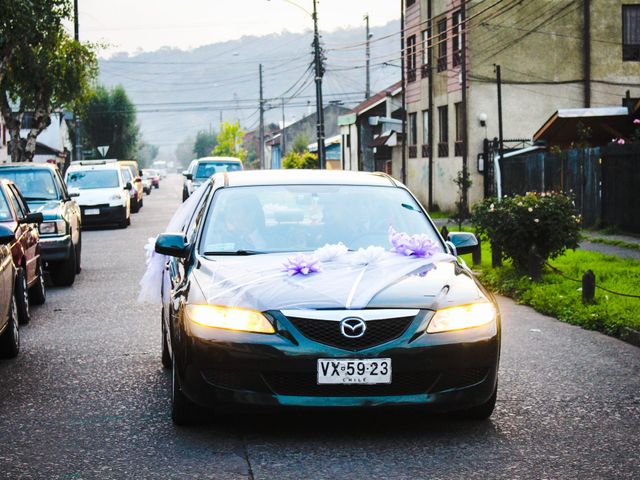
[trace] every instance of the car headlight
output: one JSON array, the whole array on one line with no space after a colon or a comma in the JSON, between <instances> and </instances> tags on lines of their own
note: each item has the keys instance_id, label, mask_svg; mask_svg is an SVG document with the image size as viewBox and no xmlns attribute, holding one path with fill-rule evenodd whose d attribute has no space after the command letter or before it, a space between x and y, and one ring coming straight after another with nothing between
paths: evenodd
<instances>
[{"instance_id":1,"label":"car headlight","mask_svg":"<svg viewBox=\"0 0 640 480\"><path fill-rule=\"evenodd\" d=\"M438 310L433 317L430 322L427 329L427 333L435 333L465 329L481 326L493 322L496 318L496 309L492 303L485 302L446 308Z\"/></svg>"},{"instance_id":2,"label":"car headlight","mask_svg":"<svg viewBox=\"0 0 640 480\"><path fill-rule=\"evenodd\" d=\"M201 326L231 330L271 334L275 333L273 326L265 316L257 311L234 307L203 305L186 305L186 315L189 320Z\"/></svg>"},{"instance_id":3,"label":"car headlight","mask_svg":"<svg viewBox=\"0 0 640 480\"><path fill-rule=\"evenodd\" d=\"M41 234L62 234L66 233L67 229L67 225L65 220L60 219L55 221L48 221L44 222L39 225L39 230Z\"/></svg>"},{"instance_id":4,"label":"car headlight","mask_svg":"<svg viewBox=\"0 0 640 480\"><path fill-rule=\"evenodd\" d=\"M109 200L113 202L114 201L118 201L122 200L122 197L120 193L116 194L115 194L110 197Z\"/></svg>"}]
</instances>

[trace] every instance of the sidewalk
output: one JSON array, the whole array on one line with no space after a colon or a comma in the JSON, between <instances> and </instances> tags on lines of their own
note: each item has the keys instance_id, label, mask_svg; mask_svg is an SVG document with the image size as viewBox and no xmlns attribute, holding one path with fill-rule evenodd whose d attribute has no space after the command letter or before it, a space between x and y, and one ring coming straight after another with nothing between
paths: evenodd
<instances>
[{"instance_id":1,"label":"sidewalk","mask_svg":"<svg viewBox=\"0 0 640 480\"><path fill-rule=\"evenodd\" d=\"M611 235L602 233L597 231L582 231L584 239L580 244L580 248L589 251L593 251L605 254L614 255L623 258L636 260L640 261L640 237L628 235L621 235L615 234Z\"/></svg>"}]
</instances>

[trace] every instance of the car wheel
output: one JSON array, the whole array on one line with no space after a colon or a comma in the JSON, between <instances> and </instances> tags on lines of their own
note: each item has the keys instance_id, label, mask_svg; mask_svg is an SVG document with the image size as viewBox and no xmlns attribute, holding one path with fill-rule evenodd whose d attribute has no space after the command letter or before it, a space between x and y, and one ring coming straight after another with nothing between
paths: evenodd
<instances>
[{"instance_id":1,"label":"car wheel","mask_svg":"<svg viewBox=\"0 0 640 480\"><path fill-rule=\"evenodd\" d=\"M492 414L494 410L496 402L497 394L497 384L491 397L488 401L484 403L463 411L457 412L458 416L465 420L480 421L488 419Z\"/></svg>"},{"instance_id":2,"label":"car wheel","mask_svg":"<svg viewBox=\"0 0 640 480\"><path fill-rule=\"evenodd\" d=\"M143 206L143 198L141 197L138 202L138 209L141 209Z\"/></svg>"},{"instance_id":3,"label":"car wheel","mask_svg":"<svg viewBox=\"0 0 640 480\"><path fill-rule=\"evenodd\" d=\"M189 194L187 190L185 189L183 189L182 200L183 202L187 200L189 196Z\"/></svg>"},{"instance_id":4,"label":"car wheel","mask_svg":"<svg viewBox=\"0 0 640 480\"><path fill-rule=\"evenodd\" d=\"M41 305L45 303L46 299L46 289L44 279L44 275L41 258L38 262L37 273L37 280L35 284L29 289L29 299L32 305Z\"/></svg>"},{"instance_id":5,"label":"car wheel","mask_svg":"<svg viewBox=\"0 0 640 480\"><path fill-rule=\"evenodd\" d=\"M140 207L140 205L139 200L136 199L135 201L131 203L131 213L136 213L139 211Z\"/></svg>"},{"instance_id":6,"label":"car wheel","mask_svg":"<svg viewBox=\"0 0 640 480\"><path fill-rule=\"evenodd\" d=\"M182 391L177 371L177 367L174 354L172 357L171 368L172 366L172 386L171 409L171 414L174 424L179 425L189 425L194 423L197 418L197 414L200 410L199 407L189 400Z\"/></svg>"},{"instance_id":7,"label":"car wheel","mask_svg":"<svg viewBox=\"0 0 640 480\"><path fill-rule=\"evenodd\" d=\"M8 316L8 321L7 326L4 332L0 337L0 357L5 358L13 358L18 355L20 346L20 341L17 300L14 294L12 298Z\"/></svg>"},{"instance_id":8,"label":"car wheel","mask_svg":"<svg viewBox=\"0 0 640 480\"><path fill-rule=\"evenodd\" d=\"M19 268L17 273L15 294L17 301L17 311L18 319L20 324L26 324L30 322L29 295L25 271L23 268Z\"/></svg>"},{"instance_id":9,"label":"car wheel","mask_svg":"<svg viewBox=\"0 0 640 480\"><path fill-rule=\"evenodd\" d=\"M77 264L76 261L76 253L75 248L71 248L69 258L65 261L54 264L51 269L50 273L54 284L58 286L71 286L75 280Z\"/></svg>"},{"instance_id":10,"label":"car wheel","mask_svg":"<svg viewBox=\"0 0 640 480\"><path fill-rule=\"evenodd\" d=\"M162 366L166 369L170 369L172 365L171 358L168 347L166 330L164 324L164 308L161 321L162 337L161 353L162 351L161 358Z\"/></svg>"},{"instance_id":11,"label":"car wheel","mask_svg":"<svg viewBox=\"0 0 640 480\"><path fill-rule=\"evenodd\" d=\"M82 244L82 240L81 233L78 240L78 244L76 248L76 274L82 273L81 272L81 268L82 270L81 263Z\"/></svg>"},{"instance_id":12,"label":"car wheel","mask_svg":"<svg viewBox=\"0 0 640 480\"><path fill-rule=\"evenodd\" d=\"M155 184L157 185L154 185L154 188L158 189L159 188L159 184Z\"/></svg>"}]
</instances>

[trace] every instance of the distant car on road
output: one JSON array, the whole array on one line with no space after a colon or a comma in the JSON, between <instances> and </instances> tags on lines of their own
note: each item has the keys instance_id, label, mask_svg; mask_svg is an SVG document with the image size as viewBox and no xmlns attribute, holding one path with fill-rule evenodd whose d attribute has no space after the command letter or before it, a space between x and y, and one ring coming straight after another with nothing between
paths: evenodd
<instances>
[{"instance_id":1,"label":"distant car on road","mask_svg":"<svg viewBox=\"0 0 640 480\"><path fill-rule=\"evenodd\" d=\"M132 211L135 213L140 210L143 206L143 199L144 189L142 179L142 173L137 162L132 160L119 160L118 163L122 166L129 167L131 174L131 182L133 186L137 193L136 198L136 204L134 207L132 204Z\"/></svg>"},{"instance_id":2,"label":"distant car on road","mask_svg":"<svg viewBox=\"0 0 640 480\"><path fill-rule=\"evenodd\" d=\"M224 404L329 408L420 406L438 411L453 412L463 418L476 420L489 418L496 402L501 329L499 311L494 298L456 256L470 252L479 245L473 233L452 232L446 242L410 191L390 176L378 173L280 170L217 174L207 180L195 199L173 220L172 231L157 236L155 251L170 257L159 283L162 287L162 364L172 370L172 419L179 424L191 422L198 406L215 408Z\"/></svg>"},{"instance_id":3,"label":"distant car on road","mask_svg":"<svg viewBox=\"0 0 640 480\"><path fill-rule=\"evenodd\" d=\"M12 252L13 262L17 269L17 282L16 287L18 316L20 323L28 323L30 319L30 313L29 304L39 305L45 303L46 295L40 242L39 227L43 220L43 214L39 212L31 212L26 202L16 185L10 180L0 179L0 225L6 232L6 239L13 234L13 240L6 242Z\"/></svg>"},{"instance_id":4,"label":"distant car on road","mask_svg":"<svg viewBox=\"0 0 640 480\"><path fill-rule=\"evenodd\" d=\"M130 182L125 181L120 167L115 160L89 160L72 162L65 175L65 179L70 194L77 195L77 202L80 206L82 217L82 224L86 226L97 225L117 224L120 228L126 228L130 223L130 192L133 186Z\"/></svg>"},{"instance_id":5,"label":"distant car on road","mask_svg":"<svg viewBox=\"0 0 640 480\"><path fill-rule=\"evenodd\" d=\"M205 157L192 161L187 171L183 172L185 179L183 190L183 202L204 182L213 175L217 173L239 171L243 170L243 165L240 159L232 157Z\"/></svg>"},{"instance_id":6,"label":"distant car on road","mask_svg":"<svg viewBox=\"0 0 640 480\"><path fill-rule=\"evenodd\" d=\"M12 180L19 188L31 211L42 212L44 219L40 226L40 245L43 259L54 283L60 286L69 286L73 284L76 275L81 269L81 213L80 208L75 200L68 192L61 174L57 167L51 164L15 163L0 165L0 176Z\"/></svg>"},{"instance_id":7,"label":"distant car on road","mask_svg":"<svg viewBox=\"0 0 640 480\"><path fill-rule=\"evenodd\" d=\"M17 273L14 265L10 248L6 245L12 243L14 238L12 230L2 225L0 227L0 358L13 358L19 353L20 341L18 311L16 293L16 277Z\"/></svg>"},{"instance_id":8,"label":"distant car on road","mask_svg":"<svg viewBox=\"0 0 640 480\"><path fill-rule=\"evenodd\" d=\"M167 174L167 161L158 160L153 162L152 167L153 168L157 171L162 179L166 178Z\"/></svg>"},{"instance_id":9,"label":"distant car on road","mask_svg":"<svg viewBox=\"0 0 640 480\"><path fill-rule=\"evenodd\" d=\"M152 187L158 189L160 185L160 176L158 172L154 169L144 169L142 170L143 176L143 178L147 178L150 180Z\"/></svg>"},{"instance_id":10,"label":"distant car on road","mask_svg":"<svg viewBox=\"0 0 640 480\"><path fill-rule=\"evenodd\" d=\"M134 182L134 176L132 168L128 166L124 165L120 165L121 172L125 182L133 186L129 189L130 201L130 205L131 213L138 213L141 207L143 202L142 197L143 193L142 190L139 191Z\"/></svg>"}]
</instances>

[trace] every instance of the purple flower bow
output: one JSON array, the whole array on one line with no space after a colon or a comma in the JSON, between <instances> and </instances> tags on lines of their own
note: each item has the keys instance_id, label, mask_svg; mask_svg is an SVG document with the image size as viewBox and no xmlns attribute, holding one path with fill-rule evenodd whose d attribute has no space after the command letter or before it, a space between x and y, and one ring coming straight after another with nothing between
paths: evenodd
<instances>
[{"instance_id":1,"label":"purple flower bow","mask_svg":"<svg viewBox=\"0 0 640 480\"><path fill-rule=\"evenodd\" d=\"M440 250L437 244L430 239L426 234L421 234L409 235L403 232L396 232L394 228L390 226L389 231L389 240L392 246L391 250L399 254L407 256L414 256L420 258L424 258L431 257Z\"/></svg>"},{"instance_id":2,"label":"purple flower bow","mask_svg":"<svg viewBox=\"0 0 640 480\"><path fill-rule=\"evenodd\" d=\"M316 258L310 255L299 254L287 259L287 262L283 265L284 267L283 271L288 273L289 276L299 275L307 275L321 271L321 264Z\"/></svg>"}]
</instances>

